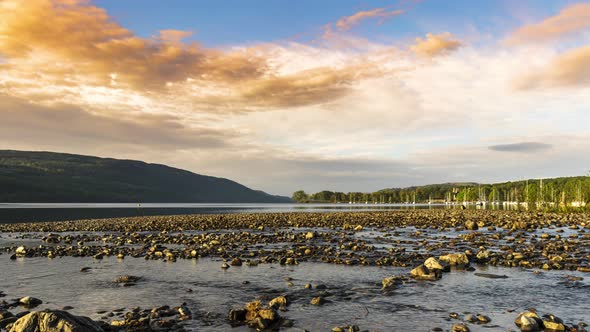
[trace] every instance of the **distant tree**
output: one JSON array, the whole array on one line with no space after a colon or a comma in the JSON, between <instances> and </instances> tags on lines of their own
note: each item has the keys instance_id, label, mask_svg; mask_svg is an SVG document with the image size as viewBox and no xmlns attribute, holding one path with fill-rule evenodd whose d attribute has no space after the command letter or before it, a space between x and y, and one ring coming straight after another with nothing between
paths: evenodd
<instances>
[{"instance_id":1,"label":"distant tree","mask_svg":"<svg viewBox=\"0 0 590 332\"><path fill-rule=\"evenodd\" d=\"M300 190L293 193L292 198L295 202L301 203L309 201L309 196L302 190Z\"/></svg>"}]
</instances>

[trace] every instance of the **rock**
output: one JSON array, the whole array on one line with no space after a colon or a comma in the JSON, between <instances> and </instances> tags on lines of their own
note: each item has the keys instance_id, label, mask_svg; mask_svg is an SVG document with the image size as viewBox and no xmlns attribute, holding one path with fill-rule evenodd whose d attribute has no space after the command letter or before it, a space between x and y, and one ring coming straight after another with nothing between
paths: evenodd
<instances>
[{"instance_id":1,"label":"rock","mask_svg":"<svg viewBox=\"0 0 590 332\"><path fill-rule=\"evenodd\" d=\"M82 267L80 270L80 272L87 272L91 270L91 267Z\"/></svg>"},{"instance_id":2,"label":"rock","mask_svg":"<svg viewBox=\"0 0 590 332\"><path fill-rule=\"evenodd\" d=\"M239 257L235 257L237 258L232 259L230 263L231 266L242 266L243 262L242 261Z\"/></svg>"},{"instance_id":3,"label":"rock","mask_svg":"<svg viewBox=\"0 0 590 332\"><path fill-rule=\"evenodd\" d=\"M564 323L563 325L563 320L551 314L547 314L549 315L544 315L542 319L545 330L554 331L565 331L566 329Z\"/></svg>"},{"instance_id":4,"label":"rock","mask_svg":"<svg viewBox=\"0 0 590 332\"><path fill-rule=\"evenodd\" d=\"M229 314L229 319L232 323L233 326L241 325L245 323L252 328L260 329L277 328L281 324L282 319L276 310L271 307L263 307L261 301L252 301L245 305L244 309L231 310ZM277 302L281 302L281 300L277 300Z\"/></svg>"},{"instance_id":5,"label":"rock","mask_svg":"<svg viewBox=\"0 0 590 332\"><path fill-rule=\"evenodd\" d=\"M258 311L258 316L263 319L267 320L274 321L278 318L278 314L275 309L269 308L271 309L262 309Z\"/></svg>"},{"instance_id":6,"label":"rock","mask_svg":"<svg viewBox=\"0 0 590 332\"><path fill-rule=\"evenodd\" d=\"M515 320L515 324L523 331L531 332L542 331L543 327L543 322L540 318L535 311L529 310L519 314Z\"/></svg>"},{"instance_id":7,"label":"rock","mask_svg":"<svg viewBox=\"0 0 590 332\"><path fill-rule=\"evenodd\" d=\"M57 235L55 234L51 234L51 233L42 239L42 240L48 243L52 243L56 244L61 242L61 238Z\"/></svg>"},{"instance_id":8,"label":"rock","mask_svg":"<svg viewBox=\"0 0 590 332\"><path fill-rule=\"evenodd\" d=\"M314 236L314 232L310 232L312 231L308 232L307 232L305 236L305 238L309 240L309 239L313 239L315 235Z\"/></svg>"},{"instance_id":9,"label":"rock","mask_svg":"<svg viewBox=\"0 0 590 332\"><path fill-rule=\"evenodd\" d=\"M113 281L116 283L134 283L140 280L141 278L141 277L129 275L125 275L123 276L119 276Z\"/></svg>"},{"instance_id":10,"label":"rock","mask_svg":"<svg viewBox=\"0 0 590 332\"><path fill-rule=\"evenodd\" d=\"M0 311L0 320L6 319L7 318L14 317L14 316L11 312L7 311Z\"/></svg>"},{"instance_id":11,"label":"rock","mask_svg":"<svg viewBox=\"0 0 590 332\"><path fill-rule=\"evenodd\" d=\"M232 321L245 321L246 319L247 310L243 309L233 309L235 310L231 310L229 314L229 320Z\"/></svg>"},{"instance_id":12,"label":"rock","mask_svg":"<svg viewBox=\"0 0 590 332\"><path fill-rule=\"evenodd\" d=\"M269 307L274 308L283 308L289 305L286 297L284 296L278 296L270 301L269 303Z\"/></svg>"},{"instance_id":13,"label":"rock","mask_svg":"<svg viewBox=\"0 0 590 332\"><path fill-rule=\"evenodd\" d=\"M476 255L477 260L480 261L484 261L488 259L490 254L488 250L480 250Z\"/></svg>"},{"instance_id":14,"label":"rock","mask_svg":"<svg viewBox=\"0 0 590 332\"><path fill-rule=\"evenodd\" d=\"M344 326L336 327L332 328L332 332L359 332L360 330L360 328L359 327L355 325L350 325L352 326Z\"/></svg>"},{"instance_id":15,"label":"rock","mask_svg":"<svg viewBox=\"0 0 590 332\"><path fill-rule=\"evenodd\" d=\"M384 278L382 281L382 289L389 289L397 285L403 284L402 283L401 278L397 276L393 275L394 276Z\"/></svg>"},{"instance_id":16,"label":"rock","mask_svg":"<svg viewBox=\"0 0 590 332\"><path fill-rule=\"evenodd\" d=\"M15 254L18 257L22 257L26 256L27 252L26 248L23 246L21 246L16 249Z\"/></svg>"},{"instance_id":17,"label":"rock","mask_svg":"<svg viewBox=\"0 0 590 332\"><path fill-rule=\"evenodd\" d=\"M192 319L192 313L188 307L187 308L186 303L183 303L182 305L177 308L177 312L179 313L180 319L181 320Z\"/></svg>"},{"instance_id":18,"label":"rock","mask_svg":"<svg viewBox=\"0 0 590 332\"><path fill-rule=\"evenodd\" d=\"M354 228L355 229L353 230L358 232L363 230L363 226L362 225L358 225Z\"/></svg>"},{"instance_id":19,"label":"rock","mask_svg":"<svg viewBox=\"0 0 590 332\"><path fill-rule=\"evenodd\" d=\"M221 266L222 269L229 269L230 267L229 263L228 265L227 262L223 262Z\"/></svg>"},{"instance_id":20,"label":"rock","mask_svg":"<svg viewBox=\"0 0 590 332\"><path fill-rule=\"evenodd\" d=\"M469 220L467 221L466 221L464 225L466 230L478 230L478 224L476 222Z\"/></svg>"},{"instance_id":21,"label":"rock","mask_svg":"<svg viewBox=\"0 0 590 332\"><path fill-rule=\"evenodd\" d=\"M437 280L441 278L442 274L441 270L430 270L423 265L419 265L419 266L415 268L410 272L411 276L417 279L422 280Z\"/></svg>"},{"instance_id":22,"label":"rock","mask_svg":"<svg viewBox=\"0 0 590 332\"><path fill-rule=\"evenodd\" d=\"M478 314L476 317L478 322L483 323L487 323L491 322L491 318L485 315Z\"/></svg>"},{"instance_id":23,"label":"rock","mask_svg":"<svg viewBox=\"0 0 590 332\"><path fill-rule=\"evenodd\" d=\"M321 305L325 303L325 301L322 297L318 296L319 297L314 297L310 302L310 304L315 305Z\"/></svg>"},{"instance_id":24,"label":"rock","mask_svg":"<svg viewBox=\"0 0 590 332\"><path fill-rule=\"evenodd\" d=\"M470 330L467 326L466 324L460 323L454 323L451 330L453 332L469 332Z\"/></svg>"},{"instance_id":25,"label":"rock","mask_svg":"<svg viewBox=\"0 0 590 332\"><path fill-rule=\"evenodd\" d=\"M480 277L494 279L504 279L509 278L509 277L505 275L501 275L485 273L479 273L477 272L473 275Z\"/></svg>"},{"instance_id":26,"label":"rock","mask_svg":"<svg viewBox=\"0 0 590 332\"><path fill-rule=\"evenodd\" d=\"M19 299L18 303L26 307L31 308L35 307L43 303L43 302L39 299L33 297L27 296L20 299Z\"/></svg>"},{"instance_id":27,"label":"rock","mask_svg":"<svg viewBox=\"0 0 590 332\"><path fill-rule=\"evenodd\" d=\"M424 265L427 269L432 270L443 270L444 268L440 262L435 258L433 257L429 257L424 263Z\"/></svg>"},{"instance_id":28,"label":"rock","mask_svg":"<svg viewBox=\"0 0 590 332\"><path fill-rule=\"evenodd\" d=\"M38 312L32 312L21 318L15 322L9 332L105 332L98 323L93 321L89 318L81 316L76 316L64 311L53 310Z\"/></svg>"},{"instance_id":29,"label":"rock","mask_svg":"<svg viewBox=\"0 0 590 332\"><path fill-rule=\"evenodd\" d=\"M0 329L4 329L8 327L7 326L16 322L19 318L17 317L6 317L8 318L0 319Z\"/></svg>"},{"instance_id":30,"label":"rock","mask_svg":"<svg viewBox=\"0 0 590 332\"><path fill-rule=\"evenodd\" d=\"M466 254L464 253L456 253L452 254L449 254L438 257L440 258L438 259L451 265L454 266L468 265L469 264L469 260Z\"/></svg>"}]
</instances>

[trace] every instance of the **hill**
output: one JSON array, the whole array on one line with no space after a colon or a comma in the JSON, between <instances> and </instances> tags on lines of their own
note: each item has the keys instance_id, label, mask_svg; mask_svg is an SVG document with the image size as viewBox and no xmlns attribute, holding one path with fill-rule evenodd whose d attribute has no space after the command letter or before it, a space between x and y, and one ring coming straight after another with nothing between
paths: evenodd
<instances>
[{"instance_id":1,"label":"hill","mask_svg":"<svg viewBox=\"0 0 590 332\"><path fill-rule=\"evenodd\" d=\"M261 191L254 190L228 179L201 175L184 170L157 164L151 164L140 161L112 159L61 153L0 150L0 202L29 202L46 203L69 202L111 202L115 203L132 202L223 203L280 203L291 202L290 198L271 195Z\"/></svg>"},{"instance_id":2,"label":"hill","mask_svg":"<svg viewBox=\"0 0 590 332\"><path fill-rule=\"evenodd\" d=\"M315 193L309 195L302 191L298 191L293 194L293 199L298 202L315 202L319 203L326 202L395 203L414 202L418 203L435 202L492 201L525 202L548 202L558 204L583 204L590 203L590 176L575 176L573 177L564 177L540 179L533 179L489 184L470 182L463 182L434 184L401 188L389 188L370 193L364 192L335 192L326 190Z\"/></svg>"}]
</instances>

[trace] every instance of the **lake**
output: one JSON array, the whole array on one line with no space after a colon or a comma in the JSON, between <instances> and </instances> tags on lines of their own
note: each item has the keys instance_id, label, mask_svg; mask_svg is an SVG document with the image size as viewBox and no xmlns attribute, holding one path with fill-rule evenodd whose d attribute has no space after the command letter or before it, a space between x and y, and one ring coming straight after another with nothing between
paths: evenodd
<instances>
[{"instance_id":1,"label":"lake","mask_svg":"<svg viewBox=\"0 0 590 332\"><path fill-rule=\"evenodd\" d=\"M117 203L0 203L0 223L7 223L41 221L52 221L107 218L116 217L128 217L158 215L214 214L241 213L269 212L317 212L346 211L378 211L424 209L459 209L462 205L432 204L289 204L267 203L240 203L236 204L222 203ZM486 208L495 209L503 209L502 205L491 205ZM466 206L470 209L478 209L483 207L473 204Z\"/></svg>"}]
</instances>

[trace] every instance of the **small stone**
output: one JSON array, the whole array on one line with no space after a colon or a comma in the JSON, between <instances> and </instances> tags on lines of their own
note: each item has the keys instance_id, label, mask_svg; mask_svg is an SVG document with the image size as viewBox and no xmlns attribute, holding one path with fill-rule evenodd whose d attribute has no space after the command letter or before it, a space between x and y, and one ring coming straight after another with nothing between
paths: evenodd
<instances>
[{"instance_id":1,"label":"small stone","mask_svg":"<svg viewBox=\"0 0 590 332\"><path fill-rule=\"evenodd\" d=\"M288 301L286 297L284 296L278 296L270 301L269 303L269 307L274 308L286 307L288 305Z\"/></svg>"},{"instance_id":2,"label":"small stone","mask_svg":"<svg viewBox=\"0 0 590 332\"><path fill-rule=\"evenodd\" d=\"M325 303L325 300L321 297L320 296L316 297L312 298L312 299L310 303L313 305L321 305Z\"/></svg>"},{"instance_id":3,"label":"small stone","mask_svg":"<svg viewBox=\"0 0 590 332\"><path fill-rule=\"evenodd\" d=\"M27 252L26 248L23 246L21 246L16 249L15 253L17 257L22 257L26 256Z\"/></svg>"},{"instance_id":4,"label":"small stone","mask_svg":"<svg viewBox=\"0 0 590 332\"><path fill-rule=\"evenodd\" d=\"M35 298L33 297L27 296L22 298L17 302L22 305L26 307L31 307L29 308L35 307L43 303L40 299Z\"/></svg>"},{"instance_id":5,"label":"small stone","mask_svg":"<svg viewBox=\"0 0 590 332\"><path fill-rule=\"evenodd\" d=\"M470 330L466 324L460 323L456 323L452 325L452 332L469 332Z\"/></svg>"},{"instance_id":6,"label":"small stone","mask_svg":"<svg viewBox=\"0 0 590 332\"><path fill-rule=\"evenodd\" d=\"M243 262L242 261L239 257L237 257L233 259L232 260L230 263L231 266L242 266Z\"/></svg>"},{"instance_id":7,"label":"small stone","mask_svg":"<svg viewBox=\"0 0 590 332\"><path fill-rule=\"evenodd\" d=\"M467 230L478 230L478 224L476 222L469 220L465 222L465 225L464 225Z\"/></svg>"}]
</instances>

